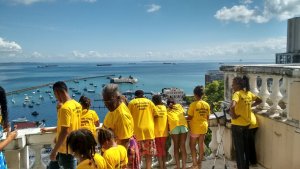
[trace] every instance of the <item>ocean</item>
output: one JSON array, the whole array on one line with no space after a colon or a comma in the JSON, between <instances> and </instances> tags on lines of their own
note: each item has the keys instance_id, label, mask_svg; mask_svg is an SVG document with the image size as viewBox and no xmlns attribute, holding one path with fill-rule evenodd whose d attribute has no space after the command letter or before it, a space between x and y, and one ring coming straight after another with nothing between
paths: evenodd
<instances>
[{"instance_id":1,"label":"ocean","mask_svg":"<svg viewBox=\"0 0 300 169\"><path fill-rule=\"evenodd\" d=\"M219 69L220 64L215 62L199 63L174 63L152 62L139 62L135 63L119 63L105 64L97 66L97 63L55 63L51 64L39 63L0 63L0 85L8 92L14 91L55 82L69 80L66 85L70 88L73 88L74 92L70 90L70 95L74 94L77 101L82 94L92 99L92 109L96 110L102 123L107 110L101 101L101 94L102 86L110 82L107 76L123 77L127 77L131 76L138 79L138 83L134 84L120 84L119 86L122 92L129 90L133 91L141 89L147 92L161 92L162 88L175 87L183 89L186 94L190 95L196 85L204 85L205 81L205 73L209 70L215 70ZM7 97L9 108L9 121L21 117L25 117L29 120L34 121L46 120L46 126L56 126L56 107L55 98L52 92L51 86L46 86L10 95ZM95 77L99 77L79 80L75 82L70 79L90 77ZM83 90L85 88L91 90L95 90L95 93L90 93ZM29 100L24 106L24 99L28 96ZM38 112L37 116L31 115L34 111ZM78 90L77 94L74 93Z\"/></svg>"}]
</instances>

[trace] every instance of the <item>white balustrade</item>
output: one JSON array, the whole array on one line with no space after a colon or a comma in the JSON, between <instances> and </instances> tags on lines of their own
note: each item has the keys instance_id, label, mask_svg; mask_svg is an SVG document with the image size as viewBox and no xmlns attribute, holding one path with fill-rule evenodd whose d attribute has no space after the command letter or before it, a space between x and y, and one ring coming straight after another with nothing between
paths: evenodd
<instances>
[{"instance_id":1,"label":"white balustrade","mask_svg":"<svg viewBox=\"0 0 300 169\"><path fill-rule=\"evenodd\" d=\"M274 118L279 118L280 116L280 114L282 110L280 106L278 104L282 97L283 97L280 91L279 80L280 82L281 77L277 76L272 76L273 80L272 87L272 92L270 96L270 100L271 99L273 104L272 105L269 110L270 113L272 113L271 117Z\"/></svg>"},{"instance_id":2,"label":"white balustrade","mask_svg":"<svg viewBox=\"0 0 300 169\"><path fill-rule=\"evenodd\" d=\"M259 91L257 87L257 75L253 74L249 74L249 80L250 88L251 92L255 94L256 95L258 95Z\"/></svg>"},{"instance_id":3,"label":"white balustrade","mask_svg":"<svg viewBox=\"0 0 300 169\"><path fill-rule=\"evenodd\" d=\"M260 108L264 110L266 110L270 108L270 107L267 102L267 100L270 95L269 91L268 90L267 81L268 77L264 75L261 76L262 82L262 84L261 89L258 95L261 97L262 101L263 102L259 105L259 109ZM261 111L264 112L266 111Z\"/></svg>"}]
</instances>

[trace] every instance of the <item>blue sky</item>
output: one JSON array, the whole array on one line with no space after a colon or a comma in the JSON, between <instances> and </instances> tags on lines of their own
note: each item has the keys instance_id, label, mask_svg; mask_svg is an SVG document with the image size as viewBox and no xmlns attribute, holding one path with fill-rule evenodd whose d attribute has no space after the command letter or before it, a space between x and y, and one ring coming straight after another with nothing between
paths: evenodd
<instances>
[{"instance_id":1,"label":"blue sky","mask_svg":"<svg viewBox=\"0 0 300 169\"><path fill-rule=\"evenodd\" d=\"M298 16L300 12L300 0L193 0L0 0L0 62L15 61L42 61L46 62L61 61L83 62L166 60L201 60L210 60L214 61L227 60L274 60L276 53L286 52L287 19Z\"/></svg>"}]
</instances>

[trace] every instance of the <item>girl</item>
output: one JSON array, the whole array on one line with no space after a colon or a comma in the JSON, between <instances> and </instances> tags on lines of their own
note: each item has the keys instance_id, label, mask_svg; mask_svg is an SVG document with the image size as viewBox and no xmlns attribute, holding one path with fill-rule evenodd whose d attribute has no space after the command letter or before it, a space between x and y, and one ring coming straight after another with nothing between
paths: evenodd
<instances>
[{"instance_id":1,"label":"girl","mask_svg":"<svg viewBox=\"0 0 300 169\"><path fill-rule=\"evenodd\" d=\"M154 120L155 128L154 127L155 135L155 142L157 150L157 155L160 167L160 169L166 169L166 164L165 166L166 158L166 141L168 136L167 119L167 110L165 105L163 105L160 95L154 95L152 98L152 100L155 105L157 109L157 114L158 115L154 116Z\"/></svg>"},{"instance_id":2,"label":"girl","mask_svg":"<svg viewBox=\"0 0 300 169\"><path fill-rule=\"evenodd\" d=\"M200 169L201 168L201 164L204 153L204 149L203 145L205 137L206 132L207 134L208 128L208 122L210 111L210 107L208 103L202 100L202 95L203 97L204 91L203 86L196 86L193 91L195 100L192 104L191 102L188 112L188 118L186 119L190 120L189 127L190 125L190 147L192 155L193 164L190 168L195 169L193 168L198 169L198 164ZM198 143L199 151L199 158L197 161L196 146L197 142Z\"/></svg>"},{"instance_id":3,"label":"girl","mask_svg":"<svg viewBox=\"0 0 300 169\"><path fill-rule=\"evenodd\" d=\"M122 168L123 169L127 167L128 160L127 155L127 151L124 146L120 145L117 145L117 142L116 144L113 132L108 129L102 128L101 128L98 133L98 140L100 144L103 151L103 156L106 161L108 169L118 169Z\"/></svg>"},{"instance_id":4,"label":"girl","mask_svg":"<svg viewBox=\"0 0 300 169\"><path fill-rule=\"evenodd\" d=\"M184 111L181 105L180 104L176 104L174 98L173 100L172 98L167 100L167 107L168 105L167 114L169 130L174 144L174 155L176 163L177 169L181 168L180 167L179 156L179 151L181 152L182 162L182 168L185 169L186 167L186 161L187 155L185 145L188 130L187 127L187 123L184 115Z\"/></svg>"},{"instance_id":5,"label":"girl","mask_svg":"<svg viewBox=\"0 0 300 169\"><path fill-rule=\"evenodd\" d=\"M235 77L233 80L232 86L234 93L232 97L232 103L231 101L230 111L232 119L231 121L231 125L233 140L235 148L237 165L237 169L249 169L249 162L247 148L248 150L248 128L250 124L251 120L251 107L255 106L261 103L261 99L248 90L250 90L249 81L247 77L243 75L243 78L239 77Z\"/></svg>"},{"instance_id":6,"label":"girl","mask_svg":"<svg viewBox=\"0 0 300 169\"><path fill-rule=\"evenodd\" d=\"M97 138L96 133L96 127L99 127L100 124L98 115L97 114L94 110L90 110L91 103L90 99L84 96L81 96L79 100L79 101L82 106L81 123L81 128L84 128L89 130L94 134L95 138Z\"/></svg>"},{"instance_id":7,"label":"girl","mask_svg":"<svg viewBox=\"0 0 300 169\"><path fill-rule=\"evenodd\" d=\"M85 129L81 129L73 131L72 131L67 138L67 152L68 154L68 149L69 147L74 157L77 158L78 163L77 168L78 169L106 169L106 163L104 159L100 154L96 153L96 152L95 148L97 144L92 133L89 130Z\"/></svg>"},{"instance_id":8,"label":"girl","mask_svg":"<svg viewBox=\"0 0 300 169\"><path fill-rule=\"evenodd\" d=\"M1 113L0 120L1 125L0 126L0 139L3 135L4 130L7 131L7 135L6 139L0 142L0 168L2 169L6 169L8 168L6 162L5 157L2 151L9 143L17 137L17 130L10 132L10 127L8 123L8 118L7 103L5 90L0 86L0 109Z\"/></svg>"}]
</instances>

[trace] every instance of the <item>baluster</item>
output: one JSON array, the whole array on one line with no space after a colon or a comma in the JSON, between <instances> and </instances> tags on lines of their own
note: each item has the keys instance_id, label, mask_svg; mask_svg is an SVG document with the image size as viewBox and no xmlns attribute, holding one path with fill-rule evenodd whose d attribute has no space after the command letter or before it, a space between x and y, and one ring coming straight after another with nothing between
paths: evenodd
<instances>
[{"instance_id":1,"label":"baluster","mask_svg":"<svg viewBox=\"0 0 300 169\"><path fill-rule=\"evenodd\" d=\"M258 95L259 91L257 87L257 75L253 74L249 74L249 78L250 76L249 81L250 85L250 89L253 94Z\"/></svg>"},{"instance_id":2,"label":"baluster","mask_svg":"<svg viewBox=\"0 0 300 169\"><path fill-rule=\"evenodd\" d=\"M282 97L283 97L280 91L279 82L281 78L282 77L277 76L273 76L272 92L270 96L270 98L272 101L273 105L271 107L269 112L273 114L271 117L274 118L279 118L280 116L280 114L282 110L280 106L278 104Z\"/></svg>"},{"instance_id":3,"label":"baluster","mask_svg":"<svg viewBox=\"0 0 300 169\"><path fill-rule=\"evenodd\" d=\"M259 106L259 108L265 110L261 112L257 112L260 113L265 113L267 109L271 108L270 107L267 102L266 102L268 98L270 95L269 90L268 92L267 79L268 79L267 76L263 75L261 76L262 82L262 84L261 89L258 95L261 97L262 102Z\"/></svg>"},{"instance_id":4,"label":"baluster","mask_svg":"<svg viewBox=\"0 0 300 169\"><path fill-rule=\"evenodd\" d=\"M218 139L217 135L218 127L210 127L211 133L212 131L211 136L211 143L210 141L209 146L212 152L210 156L207 158L212 159L215 157L218 146Z\"/></svg>"},{"instance_id":5,"label":"baluster","mask_svg":"<svg viewBox=\"0 0 300 169\"><path fill-rule=\"evenodd\" d=\"M288 104L288 83L289 79L287 77L283 77L283 79L281 87L281 92L283 95L282 99L281 100L284 104L285 108L282 110L281 114L280 114L283 119L281 120L286 121L287 119L291 119L289 117L287 108Z\"/></svg>"}]
</instances>

